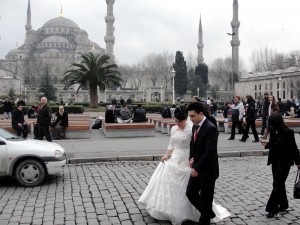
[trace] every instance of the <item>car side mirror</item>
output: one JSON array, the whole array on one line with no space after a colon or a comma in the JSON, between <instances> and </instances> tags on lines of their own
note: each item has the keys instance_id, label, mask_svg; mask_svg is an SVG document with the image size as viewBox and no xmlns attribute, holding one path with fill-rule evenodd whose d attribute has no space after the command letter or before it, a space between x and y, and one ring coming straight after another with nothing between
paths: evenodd
<instances>
[{"instance_id":1,"label":"car side mirror","mask_svg":"<svg viewBox=\"0 0 300 225\"><path fill-rule=\"evenodd\" d=\"M6 142L1 140L0 141L0 145L6 145Z\"/></svg>"}]
</instances>

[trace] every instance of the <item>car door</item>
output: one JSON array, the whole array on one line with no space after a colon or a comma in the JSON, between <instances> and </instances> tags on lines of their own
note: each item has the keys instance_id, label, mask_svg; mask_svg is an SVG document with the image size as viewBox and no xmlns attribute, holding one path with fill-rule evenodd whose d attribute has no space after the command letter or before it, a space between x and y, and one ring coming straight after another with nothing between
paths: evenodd
<instances>
[{"instance_id":1,"label":"car door","mask_svg":"<svg viewBox=\"0 0 300 225\"><path fill-rule=\"evenodd\" d=\"M7 167L7 149L6 145L4 141L0 140L0 176L6 175Z\"/></svg>"}]
</instances>

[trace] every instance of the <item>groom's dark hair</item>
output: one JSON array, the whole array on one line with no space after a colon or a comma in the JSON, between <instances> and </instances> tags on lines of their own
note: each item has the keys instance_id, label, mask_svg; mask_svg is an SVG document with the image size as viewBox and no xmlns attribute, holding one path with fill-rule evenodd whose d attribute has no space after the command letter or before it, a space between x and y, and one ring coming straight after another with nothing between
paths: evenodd
<instances>
[{"instance_id":1,"label":"groom's dark hair","mask_svg":"<svg viewBox=\"0 0 300 225\"><path fill-rule=\"evenodd\" d=\"M202 113L204 112L204 108L203 104L202 104L198 102L192 102L194 103L190 103L187 108L188 111L195 111L198 115L201 111Z\"/></svg>"}]
</instances>

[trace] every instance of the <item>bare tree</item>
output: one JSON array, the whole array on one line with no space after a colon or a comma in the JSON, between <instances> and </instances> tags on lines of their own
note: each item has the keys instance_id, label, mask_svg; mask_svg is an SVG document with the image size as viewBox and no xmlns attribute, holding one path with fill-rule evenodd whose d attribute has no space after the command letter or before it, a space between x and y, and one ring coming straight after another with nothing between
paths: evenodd
<instances>
[{"instance_id":1,"label":"bare tree","mask_svg":"<svg viewBox=\"0 0 300 225\"><path fill-rule=\"evenodd\" d=\"M132 72L132 68L128 65L119 65L118 68L118 70L121 74L123 80L122 84L123 82L123 88L125 88L129 79L131 78Z\"/></svg>"},{"instance_id":2,"label":"bare tree","mask_svg":"<svg viewBox=\"0 0 300 225\"><path fill-rule=\"evenodd\" d=\"M231 86L231 75L232 77L231 59L230 57L224 58L226 59L219 58L213 61L210 67L209 77L210 76L214 78L214 84L216 84L223 89L228 90L230 90Z\"/></svg>"},{"instance_id":3,"label":"bare tree","mask_svg":"<svg viewBox=\"0 0 300 225\"><path fill-rule=\"evenodd\" d=\"M159 59L155 53L151 53L147 55L146 55L142 62L145 66L145 68L150 77L153 86L156 86L159 79L159 73L158 66L160 62L159 63Z\"/></svg>"},{"instance_id":4,"label":"bare tree","mask_svg":"<svg viewBox=\"0 0 300 225\"><path fill-rule=\"evenodd\" d=\"M257 72L272 71L279 69L286 69L287 67L294 66L298 66L300 61L300 51L298 50L294 50L286 54L282 53L279 53L275 50L265 47L263 50L262 48L255 50L253 50L250 59L253 65L253 70Z\"/></svg>"}]
</instances>

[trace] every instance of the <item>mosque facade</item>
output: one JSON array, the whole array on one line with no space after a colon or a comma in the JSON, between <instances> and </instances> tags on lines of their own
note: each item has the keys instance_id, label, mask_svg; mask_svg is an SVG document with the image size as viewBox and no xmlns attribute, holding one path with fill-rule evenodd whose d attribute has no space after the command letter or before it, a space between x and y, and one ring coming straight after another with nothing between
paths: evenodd
<instances>
[{"instance_id":1,"label":"mosque facade","mask_svg":"<svg viewBox=\"0 0 300 225\"><path fill-rule=\"evenodd\" d=\"M68 69L71 63L80 61L80 54L84 54L90 52L102 55L106 53L113 57L113 47L114 43L113 28L107 29L109 32L105 38L109 51L107 52L95 42L90 40L86 31L82 29L73 21L63 16L62 9L59 17L51 19L44 24L41 28L34 30L31 24L31 9L30 0L28 0L27 19L25 27L26 33L25 43L8 52L4 59L0 61L0 95L7 95L10 89L14 89L16 94L25 94L29 101L37 101L37 90L39 86L41 77L46 74L46 69L53 84L58 90L58 99L63 99L63 101L78 101L82 102L89 101L89 95L87 90L83 90L76 93L76 86L68 90L64 90L64 84L61 82L64 76L64 72ZM108 9L110 13L106 18L108 27L113 27L114 18L112 12L112 7L115 0L107 0Z\"/></svg>"}]
</instances>

